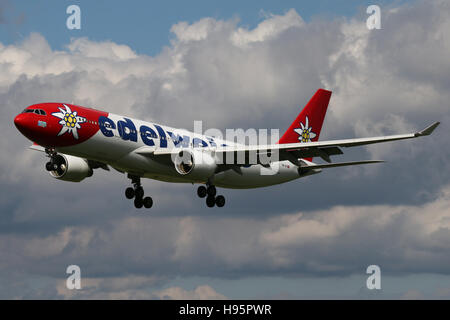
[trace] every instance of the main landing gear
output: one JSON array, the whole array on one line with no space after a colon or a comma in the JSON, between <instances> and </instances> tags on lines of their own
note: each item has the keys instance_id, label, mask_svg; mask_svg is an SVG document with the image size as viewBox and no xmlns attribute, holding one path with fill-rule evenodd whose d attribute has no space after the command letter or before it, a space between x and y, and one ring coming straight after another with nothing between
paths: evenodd
<instances>
[{"instance_id":1,"label":"main landing gear","mask_svg":"<svg viewBox=\"0 0 450 320\"><path fill-rule=\"evenodd\" d=\"M206 196L206 205L211 208L215 205L217 205L217 207L223 207L225 204L225 197L221 195L216 196L217 191L215 186L207 183L207 187L203 186L199 186L197 190L197 195L201 198L205 198Z\"/></svg>"},{"instance_id":2,"label":"main landing gear","mask_svg":"<svg viewBox=\"0 0 450 320\"><path fill-rule=\"evenodd\" d=\"M147 208L151 208L153 204L153 201L151 197L144 197L144 190L142 186L141 185L140 177L136 176L128 175L128 176L132 181L133 187L128 187L125 191L125 195L127 199L133 199L134 197L134 203L135 207L139 209L143 207Z\"/></svg>"}]
</instances>

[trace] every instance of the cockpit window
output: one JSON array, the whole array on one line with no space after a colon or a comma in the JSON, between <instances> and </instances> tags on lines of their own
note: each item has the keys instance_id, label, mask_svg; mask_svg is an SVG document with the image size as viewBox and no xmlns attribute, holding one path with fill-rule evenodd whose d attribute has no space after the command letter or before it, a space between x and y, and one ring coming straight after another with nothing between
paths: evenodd
<instances>
[{"instance_id":1,"label":"cockpit window","mask_svg":"<svg viewBox=\"0 0 450 320\"><path fill-rule=\"evenodd\" d=\"M40 109L26 109L21 113L34 113L40 115L44 115L45 117L46 113L44 110Z\"/></svg>"}]
</instances>

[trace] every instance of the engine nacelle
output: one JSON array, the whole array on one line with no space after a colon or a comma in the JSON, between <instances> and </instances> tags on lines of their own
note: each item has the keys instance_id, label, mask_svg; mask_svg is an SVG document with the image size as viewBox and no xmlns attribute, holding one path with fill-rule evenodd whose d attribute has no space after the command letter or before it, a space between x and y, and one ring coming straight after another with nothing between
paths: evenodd
<instances>
[{"instance_id":1,"label":"engine nacelle","mask_svg":"<svg viewBox=\"0 0 450 320\"><path fill-rule=\"evenodd\" d=\"M86 160L78 157L63 154L59 154L55 156L53 161L59 167L55 170L49 171L50 175L55 178L65 181L78 182L82 181L84 179L93 175L93 171Z\"/></svg>"},{"instance_id":2,"label":"engine nacelle","mask_svg":"<svg viewBox=\"0 0 450 320\"><path fill-rule=\"evenodd\" d=\"M200 150L181 150L176 156L174 162L176 171L181 175L186 176L195 180L200 181L205 181L209 178L215 173L217 166L216 162L214 158L209 152L205 152Z\"/></svg>"}]
</instances>

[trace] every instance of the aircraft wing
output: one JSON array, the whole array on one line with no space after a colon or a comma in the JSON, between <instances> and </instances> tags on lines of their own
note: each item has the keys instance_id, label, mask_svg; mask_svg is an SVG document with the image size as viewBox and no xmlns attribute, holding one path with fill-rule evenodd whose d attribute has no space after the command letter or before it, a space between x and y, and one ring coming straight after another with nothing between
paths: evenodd
<instances>
[{"instance_id":1,"label":"aircraft wing","mask_svg":"<svg viewBox=\"0 0 450 320\"><path fill-rule=\"evenodd\" d=\"M408 134L374 137L338 140L320 141L316 142L298 143L263 145L237 146L221 147L215 150L216 153L235 153L244 152L247 160L247 153L255 152L261 154L279 151L279 160L289 160L298 166L298 159L318 156L328 162L331 162L330 157L332 155L342 154L343 153L340 147L351 147L378 143L415 138L430 135L440 123L436 122L421 131Z\"/></svg>"},{"instance_id":2,"label":"aircraft wing","mask_svg":"<svg viewBox=\"0 0 450 320\"><path fill-rule=\"evenodd\" d=\"M299 158L320 157L326 161L331 162L330 155L344 154L340 148L345 147L352 147L378 143L400 140L415 138L430 135L441 122L436 122L420 131L413 133L397 135L337 140L319 141L315 142L261 145L242 145L218 147L211 150L217 155L222 155L224 160L229 159L242 159L242 154L239 158L239 153L244 154L245 163L246 165L251 154L267 154L279 151L279 161L288 160L296 165L300 165ZM150 148L143 147L137 150L140 154L154 155L155 156L177 153L181 150L177 148L172 149ZM231 153L235 155L226 156Z\"/></svg>"}]
</instances>

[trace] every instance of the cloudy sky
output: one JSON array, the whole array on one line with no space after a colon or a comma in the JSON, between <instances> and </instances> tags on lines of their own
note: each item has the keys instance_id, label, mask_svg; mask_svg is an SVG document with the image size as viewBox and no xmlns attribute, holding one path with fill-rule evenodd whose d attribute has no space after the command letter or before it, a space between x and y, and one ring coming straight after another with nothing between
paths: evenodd
<instances>
[{"instance_id":1,"label":"cloudy sky","mask_svg":"<svg viewBox=\"0 0 450 320\"><path fill-rule=\"evenodd\" d=\"M0 0L0 90L2 135L0 142L0 298L132 298L136 299L223 298L407 298L450 298L450 136L450 3L444 0L422 1L246 1L243 7L237 0L219 4L208 1L165 2L164 6L142 1L113 5L106 1L71 1L21 2ZM136 210L123 194L130 181L118 172L96 171L93 177L78 184L53 180L44 169L44 155L27 149L30 144L13 126L13 117L29 104L48 101L70 102L192 130L194 120L203 120L205 128L287 128L309 98L320 87L334 91L320 139L346 138L412 132L438 120L443 122L431 137L347 150L337 161L384 159L388 163L372 166L337 169L275 187L244 191L219 190L228 199L225 208L208 210L192 185L176 185L147 180L143 185L156 203L151 210ZM83 289L75 292L65 288L66 268L73 263L81 267ZM82 30L66 29L66 7L75 2L81 6ZM382 291L366 290L366 267L379 264L382 274ZM369 4L380 4L382 30L368 30L366 9Z\"/></svg>"}]
</instances>

